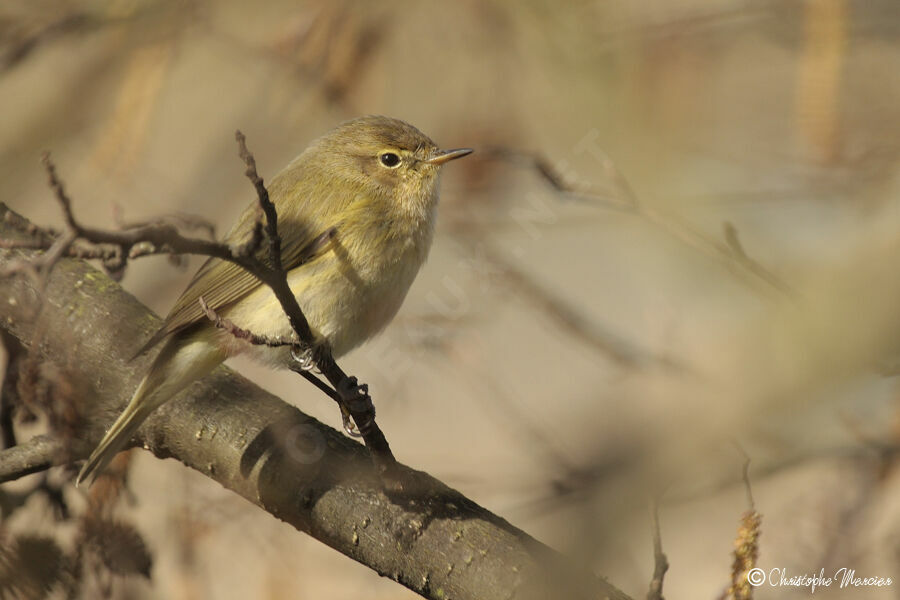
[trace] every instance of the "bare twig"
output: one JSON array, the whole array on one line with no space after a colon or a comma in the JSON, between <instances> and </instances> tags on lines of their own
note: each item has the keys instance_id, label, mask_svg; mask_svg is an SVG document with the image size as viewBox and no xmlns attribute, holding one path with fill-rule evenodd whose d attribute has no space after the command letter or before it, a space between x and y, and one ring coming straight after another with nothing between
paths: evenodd
<instances>
[{"instance_id":1,"label":"bare twig","mask_svg":"<svg viewBox=\"0 0 900 600\"><path fill-rule=\"evenodd\" d=\"M602 165L604 173L616 185L613 190L579 181L573 181L562 173L541 153L500 146L486 148L478 151L481 158L500 160L533 169L556 191L575 199L588 200L601 203L605 208L629 212L633 212L638 206L637 198L627 181L614 166L611 160L605 159Z\"/></svg>"},{"instance_id":2,"label":"bare twig","mask_svg":"<svg viewBox=\"0 0 900 600\"><path fill-rule=\"evenodd\" d=\"M287 281L287 273L282 269L281 240L277 227L277 212L257 171L254 158L247 148L245 138L239 130L236 135L241 157L247 166L245 173L256 190L262 218L257 219L250 239L235 247L221 243L184 236L170 223L151 223L118 231L111 231L85 227L77 221L68 195L48 154L43 159L50 186L64 214L67 229L55 238L43 231L28 242L31 248L37 242L48 251L28 264L16 264L15 269L39 278L70 250L75 241L79 239L90 244L115 246L117 250L113 256L119 261L107 266L108 271L119 272L125 267L136 245L144 243L150 244L156 250L171 253L200 254L232 262L244 268L272 290L287 317L301 348L308 348L311 355L301 360L304 371L308 371L311 361L331 384L333 391L325 392L332 398L338 398L342 408L342 417L347 429L347 414L351 415L372 454L376 467L387 485L395 489L403 486L391 475L396 461L385 437L375 422L375 410L365 385L358 384L356 378L348 376L336 363L327 344L315 339L310 326ZM308 248L303 249L301 258L308 259L336 236L336 228L330 228L313 240ZM258 251L264 237L268 240L267 261L261 258ZM324 392L325 385L320 381L314 384ZM251 338L256 336L250 332L241 332ZM21 247L9 241L7 247Z\"/></svg>"},{"instance_id":3,"label":"bare twig","mask_svg":"<svg viewBox=\"0 0 900 600\"><path fill-rule=\"evenodd\" d=\"M225 331L234 337L248 342L253 345L259 345L271 347L297 346L298 342L295 340L281 337L271 337L257 334L237 326L229 320L220 316L217 312L206 303L205 299L201 296L198 300L200 306L206 316L216 327Z\"/></svg>"},{"instance_id":4,"label":"bare twig","mask_svg":"<svg viewBox=\"0 0 900 600\"><path fill-rule=\"evenodd\" d=\"M599 202L606 208L635 214L683 243L712 257L721 262L744 281L758 287L762 282L766 289L772 289L784 295L790 295L794 292L785 282L750 257L739 244L733 245L737 240L737 232L733 225L726 224L724 242L702 232L675 216L641 203L627 179L609 158L600 153L596 156L600 161L604 175L612 184L612 189L572 181L564 176L541 154L501 147L497 147L481 153L482 157L504 160L516 164L522 164L535 170L555 191L578 198Z\"/></svg>"},{"instance_id":5,"label":"bare twig","mask_svg":"<svg viewBox=\"0 0 900 600\"><path fill-rule=\"evenodd\" d=\"M239 155L247 166L245 174L254 186L257 193L260 207L265 215L266 223L266 234L269 244L269 255L274 271L282 271L281 240L277 225L277 212L274 205L271 201L263 180L258 174L254 157L249 151L246 145L246 139L243 133L238 130L235 135L239 148Z\"/></svg>"},{"instance_id":6,"label":"bare twig","mask_svg":"<svg viewBox=\"0 0 900 600\"><path fill-rule=\"evenodd\" d=\"M243 134L239 130L236 135L242 158L247 166L246 175L253 184L257 192L259 204L266 218L266 234L269 244L269 258L273 267L267 269L265 264L258 261L249 270L271 288L299 339L300 343L312 349L314 363L339 395L346 427L346 414L350 414L371 453L378 471L386 485L393 489L402 489L402 484L397 477L396 462L385 436L376 423L374 406L365 384L360 385L355 378L347 375L336 363L327 344L315 340L307 320L287 282L287 275L281 267L281 241L277 228L277 212L256 169L255 160L247 148ZM332 229L317 238L313 244L325 243L336 235Z\"/></svg>"},{"instance_id":7,"label":"bare twig","mask_svg":"<svg viewBox=\"0 0 900 600\"><path fill-rule=\"evenodd\" d=\"M65 256L84 258L119 259L125 261L129 258L164 253L199 254L237 262L244 266L227 245L211 241L182 236L174 225L162 221L141 225L118 231L105 230L86 227L80 224L74 216L71 201L49 155L45 154L42 161L47 172L50 186L63 211L67 226L66 231L58 232L51 229L17 224L18 219L5 216L4 221L33 236L27 240L0 240L0 247L10 248L51 250L62 239L65 243L59 243L56 259ZM92 244L92 248L73 247L75 239ZM51 262L48 258L31 260L43 266Z\"/></svg>"},{"instance_id":8,"label":"bare twig","mask_svg":"<svg viewBox=\"0 0 900 600\"><path fill-rule=\"evenodd\" d=\"M369 451L224 368L192 387L189 393L159 409L138 432L136 441L161 458L172 457L309 535L428 598L484 599L514 597L524 600L551 598L628 600L625 595L581 566L580 561L567 559L431 477L397 466L405 475L417 483L416 494L386 495L379 479L373 476ZM56 301L46 303L42 317L53 334L37 350L47 363L65 362L73 352L72 335L78 335L78 360L73 364L72 381L90 397L84 416L85 439L77 452L88 453L87 440L99 435L121 409L143 373L144 363L130 362L119 349L128 341L148 335L158 323L144 306L85 263L63 260L50 276L47 291ZM0 325L25 343L35 338L25 302L1 302ZM0 278L0 297L29 298L36 290L28 278ZM34 252L22 252L20 257L0 252L0 265L16 258L27 258ZM52 463L56 458L52 452L41 454L41 467ZM7 470L7 458L16 455L0 453L0 469ZM71 318L72 310L79 313L77 322Z\"/></svg>"},{"instance_id":9,"label":"bare twig","mask_svg":"<svg viewBox=\"0 0 900 600\"><path fill-rule=\"evenodd\" d=\"M755 504L753 496L749 473L749 469L751 462L749 456L745 455L745 460L742 466L742 477L745 487L745 492L746 490L748 504L750 509L755 511Z\"/></svg>"},{"instance_id":10,"label":"bare twig","mask_svg":"<svg viewBox=\"0 0 900 600\"><path fill-rule=\"evenodd\" d=\"M773 288L787 295L793 294L793 290L783 281L762 266L759 262L755 260L747 254L740 240L737 228L731 222L725 221L723 226L725 241L728 248L731 252L734 260L750 273L754 274L760 279L766 282Z\"/></svg>"},{"instance_id":11,"label":"bare twig","mask_svg":"<svg viewBox=\"0 0 900 600\"><path fill-rule=\"evenodd\" d=\"M63 443L57 438L45 435L33 437L27 441L0 451L0 483L15 480L29 474L44 471L52 466L66 463L70 458L64 447Z\"/></svg>"},{"instance_id":12,"label":"bare twig","mask_svg":"<svg viewBox=\"0 0 900 600\"><path fill-rule=\"evenodd\" d=\"M647 600L664 600L662 592L664 577L669 568L668 560L662 548L658 509L658 501L654 498L651 503L651 516L653 528L654 571L647 595Z\"/></svg>"},{"instance_id":13,"label":"bare twig","mask_svg":"<svg viewBox=\"0 0 900 600\"><path fill-rule=\"evenodd\" d=\"M72 232L67 231L45 246L45 252L27 261L22 260L9 262L0 272L0 277L6 277L19 274L23 274L29 277L38 284L46 280L46 277L58 261L66 255L77 237ZM17 247L13 244L8 247Z\"/></svg>"},{"instance_id":14,"label":"bare twig","mask_svg":"<svg viewBox=\"0 0 900 600\"><path fill-rule=\"evenodd\" d=\"M183 230L192 231L203 231L207 237L212 240L216 239L216 227L214 223L201 216L183 212L179 212L163 215L151 221L128 221L124 220L121 206L115 202L112 206L113 220L119 229L131 229L145 226L157 223L169 223Z\"/></svg>"},{"instance_id":15,"label":"bare twig","mask_svg":"<svg viewBox=\"0 0 900 600\"><path fill-rule=\"evenodd\" d=\"M198 301L203 311L216 327L239 339L254 345L263 345L269 347L291 347L292 355L297 362L296 367L292 365L291 369L301 375L332 399L339 404L342 410L343 425L346 432L355 437L360 436L348 420L349 414L342 403L342 398L337 392L310 371L314 366L311 349L302 347L295 338L274 337L259 335L237 326L229 320L220 316L215 310L209 307L201 295Z\"/></svg>"}]
</instances>

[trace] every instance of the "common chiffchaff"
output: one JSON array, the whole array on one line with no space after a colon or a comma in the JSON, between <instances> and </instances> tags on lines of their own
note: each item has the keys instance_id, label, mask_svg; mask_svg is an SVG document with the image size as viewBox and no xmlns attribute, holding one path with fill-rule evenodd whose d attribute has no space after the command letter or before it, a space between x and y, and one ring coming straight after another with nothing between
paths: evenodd
<instances>
[{"instance_id":1,"label":"common chiffchaff","mask_svg":"<svg viewBox=\"0 0 900 600\"><path fill-rule=\"evenodd\" d=\"M277 210L283 262L289 284L318 339L328 342L335 357L343 355L384 328L397 312L429 250L432 241L438 195L438 178L442 164L470 153L471 149L442 151L423 133L403 121L370 115L347 122L318 139L269 182L268 192ZM247 351L275 366L287 366L292 360L290 349L255 346L213 326L198 303L201 297L216 312L239 327L261 335L289 338L292 332L287 319L273 293L250 273L230 262L212 258L202 266L170 312L162 328L144 349L164 340L164 344L124 412L117 419L79 473L78 483L100 470L122 449L147 416L188 384L205 375L230 356ZM248 240L258 215L255 204L245 211L225 239L231 245ZM336 228L336 237L311 258L302 255L313 240L331 228Z\"/></svg>"}]
</instances>

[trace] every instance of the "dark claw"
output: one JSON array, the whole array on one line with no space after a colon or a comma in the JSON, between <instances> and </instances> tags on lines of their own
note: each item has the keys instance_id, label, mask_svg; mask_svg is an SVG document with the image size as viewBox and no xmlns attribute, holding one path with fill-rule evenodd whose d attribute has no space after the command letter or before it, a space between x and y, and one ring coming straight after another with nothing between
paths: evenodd
<instances>
[{"instance_id":1,"label":"dark claw","mask_svg":"<svg viewBox=\"0 0 900 600\"><path fill-rule=\"evenodd\" d=\"M352 418L347 408L341 405L341 412L343 428L348 435L355 438L361 438L362 434L358 430L352 420Z\"/></svg>"},{"instance_id":2,"label":"dark claw","mask_svg":"<svg viewBox=\"0 0 900 600\"><path fill-rule=\"evenodd\" d=\"M341 381L337 387L337 391L341 399L342 411L342 417L345 431L353 437L362 437L358 422L362 417L364 426L373 420L375 412L371 399L368 394L368 384L358 384L356 377L351 376ZM357 423L348 427L349 420L352 415L357 415L354 419Z\"/></svg>"}]
</instances>

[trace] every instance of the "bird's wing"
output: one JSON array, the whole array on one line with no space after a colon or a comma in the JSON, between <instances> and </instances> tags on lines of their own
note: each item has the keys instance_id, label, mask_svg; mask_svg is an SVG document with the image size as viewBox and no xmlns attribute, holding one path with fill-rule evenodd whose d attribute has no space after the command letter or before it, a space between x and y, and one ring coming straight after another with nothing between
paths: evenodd
<instances>
[{"instance_id":1,"label":"bird's wing","mask_svg":"<svg viewBox=\"0 0 900 600\"><path fill-rule=\"evenodd\" d=\"M180 297L168 315L163 326L140 350L135 356L142 354L169 335L208 319L199 303L200 296L212 310L218 310L231 304L242 298L262 284L254 275L234 263L215 258L211 258L204 263ZM337 233L337 226L316 233L308 223L283 223L279 230L289 232L290 236L282 236L282 266L286 272L314 261L328 251L331 241ZM267 241L263 240L256 256L271 264L266 255L268 251Z\"/></svg>"}]
</instances>

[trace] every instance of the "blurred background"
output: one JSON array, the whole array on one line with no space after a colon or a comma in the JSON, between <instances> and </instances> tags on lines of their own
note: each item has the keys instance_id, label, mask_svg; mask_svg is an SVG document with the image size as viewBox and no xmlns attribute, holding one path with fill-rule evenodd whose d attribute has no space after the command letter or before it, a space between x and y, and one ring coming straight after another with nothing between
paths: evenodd
<instances>
[{"instance_id":1,"label":"blurred background","mask_svg":"<svg viewBox=\"0 0 900 600\"><path fill-rule=\"evenodd\" d=\"M6 0L0 8L0 199L39 224L62 222L38 159L50 149L82 222L104 227L181 212L205 216L223 233L254 196L237 154L233 131L241 128L267 180L317 136L354 115L383 114L410 121L444 147L474 146L477 153L446 168L435 245L401 312L385 333L344 360L344 368L370 385L381 425L400 461L434 475L558 550L579 557L633 597L644 597L653 569L650 498L659 497L662 543L672 565L663 589L668 598L717 598L727 589L739 519L750 506L741 472L747 457L755 507L762 515L759 567L797 574L852 568L861 576L893 577L891 588L817 589L816 597L899 598L900 589L900 473L898 469L900 328L900 5L896 0L605 0L564 3L460 0L452 3L377 3L344 1ZM128 499L115 509L138 528L154 558L152 578L113 578L109 593L122 598L413 598L412 593L325 547L177 463L135 451ZM166 314L199 262L176 269L163 257L130 265L122 285L160 314ZM234 360L244 375L338 429L341 422L333 404L294 376ZM36 496L0 526L8 537L25 532L57 535L47 499ZM763 588L756 598L808 597L809 589ZM82 492L65 488L70 504L84 504Z\"/></svg>"}]
</instances>

